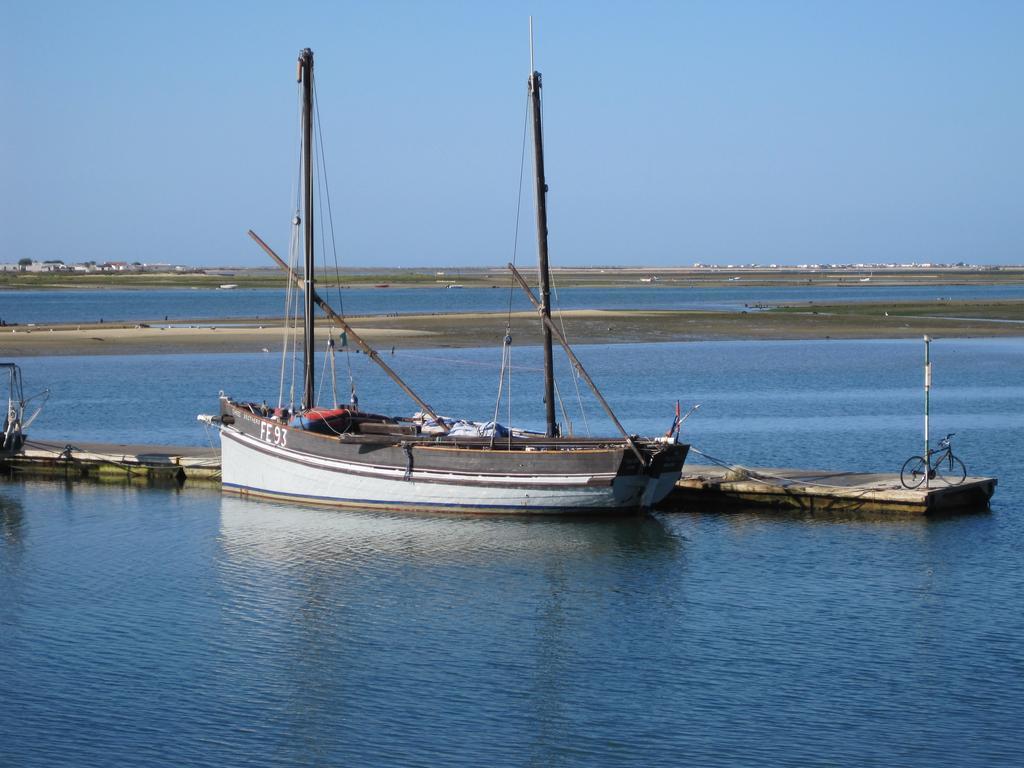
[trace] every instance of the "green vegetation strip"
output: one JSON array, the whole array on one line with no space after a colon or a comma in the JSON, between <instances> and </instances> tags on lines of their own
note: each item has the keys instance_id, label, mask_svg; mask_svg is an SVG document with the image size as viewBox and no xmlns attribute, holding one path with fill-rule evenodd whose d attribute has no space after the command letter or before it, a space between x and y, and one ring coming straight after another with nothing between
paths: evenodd
<instances>
[{"instance_id":1,"label":"green vegetation strip","mask_svg":"<svg viewBox=\"0 0 1024 768\"><path fill-rule=\"evenodd\" d=\"M824 315L862 319L875 317L932 318L963 318L967 319L1024 321L1024 300L987 301L983 302L941 300L943 301L921 302L856 303L820 305L812 303L774 307L769 311L773 313Z\"/></svg>"},{"instance_id":2,"label":"green vegetation strip","mask_svg":"<svg viewBox=\"0 0 1024 768\"><path fill-rule=\"evenodd\" d=\"M789 268L772 269L591 267L553 270L553 281L559 287L585 287L596 288L631 287L643 289L729 287L737 290L784 286L805 288L812 292L815 287L843 287L869 291L880 286L929 285L941 297L943 285L1018 285L1024 283L1024 269L1017 267L944 269L896 269L872 272L866 269L804 270ZM207 267L185 272L63 273L0 272L0 290L33 289L95 289L216 288L224 284L234 284L241 288L276 288L285 286L284 274L269 268L237 267ZM340 271L342 286L361 287L381 285L443 288L454 283L469 288L509 288L509 271L500 267L436 268L401 268L385 269L350 267ZM325 287L335 281L334 270L319 273ZM534 273L527 267L521 271L532 281Z\"/></svg>"}]
</instances>

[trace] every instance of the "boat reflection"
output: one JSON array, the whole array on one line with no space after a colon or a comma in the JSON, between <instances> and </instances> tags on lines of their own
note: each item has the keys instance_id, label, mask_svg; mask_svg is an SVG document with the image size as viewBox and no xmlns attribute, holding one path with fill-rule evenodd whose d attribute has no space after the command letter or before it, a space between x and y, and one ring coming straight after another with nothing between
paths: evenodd
<instances>
[{"instance_id":1,"label":"boat reflection","mask_svg":"<svg viewBox=\"0 0 1024 768\"><path fill-rule=\"evenodd\" d=\"M640 514L617 517L554 517L423 515L362 510L309 507L223 496L220 508L220 541L224 554L233 560L254 559L285 564L301 560L339 563L398 557L415 561L487 561L585 557L592 558L599 553L639 554L678 549L681 541L654 516Z\"/></svg>"}]
</instances>

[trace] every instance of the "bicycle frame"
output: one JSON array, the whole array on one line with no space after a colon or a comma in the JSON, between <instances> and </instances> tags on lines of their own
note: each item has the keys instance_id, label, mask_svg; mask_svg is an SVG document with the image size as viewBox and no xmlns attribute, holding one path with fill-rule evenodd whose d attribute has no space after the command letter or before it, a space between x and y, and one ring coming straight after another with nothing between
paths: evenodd
<instances>
[{"instance_id":1,"label":"bicycle frame","mask_svg":"<svg viewBox=\"0 0 1024 768\"><path fill-rule=\"evenodd\" d=\"M901 484L907 488L916 488L923 482L928 489L930 480L940 479L948 485L957 485L966 478L966 468L961 460L952 451L951 440L953 432L943 438L935 449L927 448L925 455L912 457L905 462L900 474Z\"/></svg>"},{"instance_id":2,"label":"bicycle frame","mask_svg":"<svg viewBox=\"0 0 1024 768\"><path fill-rule=\"evenodd\" d=\"M952 454L951 445L944 440L936 450L930 450L926 459L929 471L929 478L933 479L936 467L940 466L941 462L948 459Z\"/></svg>"}]
</instances>

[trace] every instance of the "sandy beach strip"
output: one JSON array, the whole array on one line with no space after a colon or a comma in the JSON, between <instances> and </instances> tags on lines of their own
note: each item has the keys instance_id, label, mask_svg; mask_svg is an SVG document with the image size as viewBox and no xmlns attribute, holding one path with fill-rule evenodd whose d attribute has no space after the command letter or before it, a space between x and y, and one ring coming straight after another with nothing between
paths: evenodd
<instances>
[{"instance_id":1,"label":"sandy beach strip","mask_svg":"<svg viewBox=\"0 0 1024 768\"><path fill-rule=\"evenodd\" d=\"M738 311L732 312L676 311L577 310L562 312L562 322L571 344L630 343L708 340L916 338L926 333L936 337L962 337L1024 336L1024 325L1019 321L989 317L909 316L861 307L854 313L830 312L823 307L801 311ZM141 324L44 325L0 328L0 357L109 354L222 353L279 351L284 333L265 319L250 324L237 320L220 325L207 321L179 322L169 327ZM500 345L509 323L515 344L525 346L540 344L540 323L533 312L475 313L359 317L349 320L358 333L383 351L398 348L474 347ZM320 338L325 339L328 326L326 321L317 324ZM951 308L942 306L941 311L947 315Z\"/></svg>"}]
</instances>

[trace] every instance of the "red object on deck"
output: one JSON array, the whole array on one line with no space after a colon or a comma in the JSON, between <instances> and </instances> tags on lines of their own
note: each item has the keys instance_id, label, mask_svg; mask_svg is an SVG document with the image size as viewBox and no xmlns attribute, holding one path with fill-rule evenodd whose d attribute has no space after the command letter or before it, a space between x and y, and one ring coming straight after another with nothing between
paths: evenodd
<instances>
[{"instance_id":1,"label":"red object on deck","mask_svg":"<svg viewBox=\"0 0 1024 768\"><path fill-rule=\"evenodd\" d=\"M308 410L301 415L309 422L322 421L329 421L342 416L348 416L351 412L346 408L331 409L318 408Z\"/></svg>"}]
</instances>

